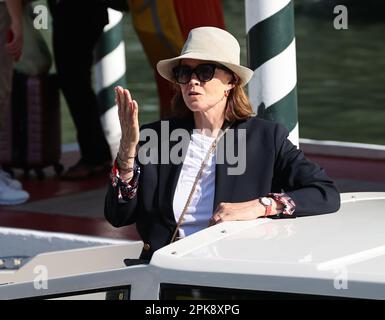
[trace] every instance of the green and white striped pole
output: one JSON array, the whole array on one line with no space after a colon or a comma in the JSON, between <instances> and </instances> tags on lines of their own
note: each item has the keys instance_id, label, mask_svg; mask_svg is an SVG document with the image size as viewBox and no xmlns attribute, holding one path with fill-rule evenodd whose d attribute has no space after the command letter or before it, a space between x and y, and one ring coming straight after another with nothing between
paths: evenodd
<instances>
[{"instance_id":1,"label":"green and white striped pole","mask_svg":"<svg viewBox=\"0 0 385 320\"><path fill-rule=\"evenodd\" d=\"M123 87L127 87L125 75L126 70L125 47L123 37L123 13L109 8L108 10L109 24L105 26L104 31L99 41L95 50L95 87L101 108L101 119L105 134L113 155L116 154L119 144L121 134L118 116L117 107L115 103L114 87L118 85Z\"/></svg>"},{"instance_id":2,"label":"green and white striped pole","mask_svg":"<svg viewBox=\"0 0 385 320\"><path fill-rule=\"evenodd\" d=\"M299 146L297 103L297 93L296 89L297 81L296 58L294 23L294 9L292 0L245 0L246 30L247 34L248 56L249 67L254 70L254 75L248 86L248 93L255 112L259 117L279 122L286 126L290 133L289 138L294 145Z\"/></svg>"}]
</instances>

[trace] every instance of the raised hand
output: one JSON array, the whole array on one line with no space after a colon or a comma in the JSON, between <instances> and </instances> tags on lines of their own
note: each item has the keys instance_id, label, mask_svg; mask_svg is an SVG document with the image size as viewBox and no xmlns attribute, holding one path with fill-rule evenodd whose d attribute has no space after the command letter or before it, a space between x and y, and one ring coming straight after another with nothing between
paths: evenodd
<instances>
[{"instance_id":1,"label":"raised hand","mask_svg":"<svg viewBox=\"0 0 385 320\"><path fill-rule=\"evenodd\" d=\"M121 169L127 170L133 168L133 157L135 157L136 152L136 148L139 141L139 132L138 109L138 105L136 101L132 99L130 91L119 86L115 88L115 101L118 107L118 114L122 133L118 155L118 164Z\"/></svg>"},{"instance_id":2,"label":"raised hand","mask_svg":"<svg viewBox=\"0 0 385 320\"><path fill-rule=\"evenodd\" d=\"M139 141L139 132L138 109L138 105L136 101L132 99L131 95L128 89L124 89L119 86L115 88L115 99L118 106L118 112L122 134L121 140L125 146L136 146Z\"/></svg>"}]
</instances>

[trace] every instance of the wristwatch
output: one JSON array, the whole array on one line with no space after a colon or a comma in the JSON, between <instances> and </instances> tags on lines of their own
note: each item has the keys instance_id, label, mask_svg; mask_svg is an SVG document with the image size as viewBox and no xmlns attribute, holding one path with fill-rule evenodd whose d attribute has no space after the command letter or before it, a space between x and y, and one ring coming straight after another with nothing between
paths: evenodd
<instances>
[{"instance_id":1,"label":"wristwatch","mask_svg":"<svg viewBox=\"0 0 385 320\"><path fill-rule=\"evenodd\" d=\"M265 217L270 215L272 210L273 200L272 198L266 197L261 197L260 199L259 197L259 201L264 207L265 205Z\"/></svg>"}]
</instances>

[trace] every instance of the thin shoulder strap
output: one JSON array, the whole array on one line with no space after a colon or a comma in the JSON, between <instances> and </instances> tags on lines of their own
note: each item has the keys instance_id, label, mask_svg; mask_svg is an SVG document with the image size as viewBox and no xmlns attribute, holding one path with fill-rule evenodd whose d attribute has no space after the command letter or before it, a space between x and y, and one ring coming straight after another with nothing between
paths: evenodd
<instances>
[{"instance_id":1,"label":"thin shoulder strap","mask_svg":"<svg viewBox=\"0 0 385 320\"><path fill-rule=\"evenodd\" d=\"M195 179L191 190L182 212L178 220L177 225L175 229L172 237L170 243L174 242L176 240L179 230L180 227L184 220L184 216L190 204L197 185L202 176L204 168L206 167L208 161L211 154L211 153L215 152L217 144L219 141L230 127L232 123L231 123L224 129L226 130L221 131L211 145L204 159L201 164L200 168Z\"/></svg>"}]
</instances>

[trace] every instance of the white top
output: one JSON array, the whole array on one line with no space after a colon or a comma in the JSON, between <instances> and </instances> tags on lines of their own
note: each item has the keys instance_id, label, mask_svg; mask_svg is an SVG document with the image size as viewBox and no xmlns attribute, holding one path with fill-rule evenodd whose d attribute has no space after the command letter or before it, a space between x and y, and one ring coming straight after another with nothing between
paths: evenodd
<instances>
[{"instance_id":1,"label":"white top","mask_svg":"<svg viewBox=\"0 0 385 320\"><path fill-rule=\"evenodd\" d=\"M215 152L211 154L205 167L201 178L197 185L190 204L184 217L184 221L179 230L180 237L184 237L207 227L213 212L213 208L215 184L215 166L216 162ZM191 138L175 191L173 202L173 208L176 222L178 222L190 193L196 177L203 161L211 145L215 138L194 132L191 136Z\"/></svg>"}]
</instances>

